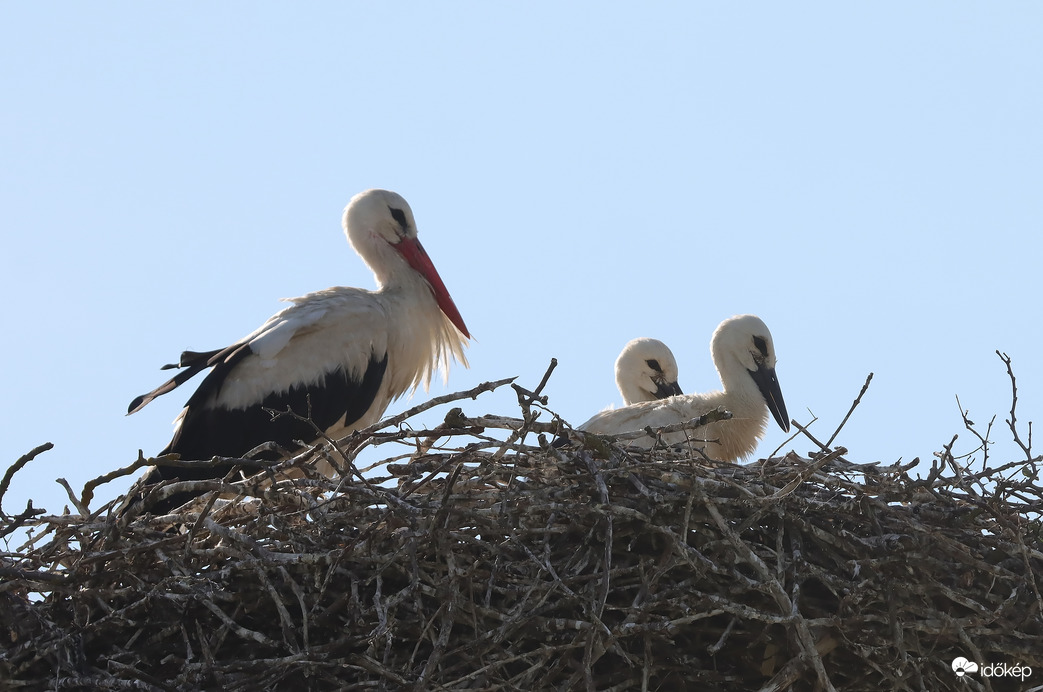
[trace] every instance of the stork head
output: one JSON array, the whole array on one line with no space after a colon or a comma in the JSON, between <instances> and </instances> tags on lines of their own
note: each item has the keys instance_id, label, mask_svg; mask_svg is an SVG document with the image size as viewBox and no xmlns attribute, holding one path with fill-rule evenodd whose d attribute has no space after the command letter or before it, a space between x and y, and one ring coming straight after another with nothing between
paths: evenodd
<instances>
[{"instance_id":1,"label":"stork head","mask_svg":"<svg viewBox=\"0 0 1043 692\"><path fill-rule=\"evenodd\" d=\"M749 388L747 377L751 380L780 427L785 431L789 430L788 415L775 370L776 354L770 331L761 319L754 315L739 315L723 321L714 332L711 343L712 355L726 389L735 386L744 389Z\"/></svg>"},{"instance_id":2,"label":"stork head","mask_svg":"<svg viewBox=\"0 0 1043 692\"><path fill-rule=\"evenodd\" d=\"M422 278L430 289L440 309L465 337L471 338L460 314L432 262L417 237L417 229L412 210L404 198L392 191L371 188L354 196L344 211L343 226L350 244L372 269L380 286L405 282L411 273Z\"/></svg>"},{"instance_id":3,"label":"stork head","mask_svg":"<svg viewBox=\"0 0 1043 692\"><path fill-rule=\"evenodd\" d=\"M615 362L615 373L616 383L626 405L644 401L651 401L682 393L677 381L678 377L678 368L672 352L662 341L649 338L639 338L628 342Z\"/></svg>"}]
</instances>

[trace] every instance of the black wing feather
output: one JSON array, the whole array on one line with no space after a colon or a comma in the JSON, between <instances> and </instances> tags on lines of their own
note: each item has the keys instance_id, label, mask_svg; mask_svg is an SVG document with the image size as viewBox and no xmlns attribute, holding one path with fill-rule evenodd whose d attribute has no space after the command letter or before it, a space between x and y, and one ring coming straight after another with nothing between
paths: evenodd
<instances>
[{"instance_id":1,"label":"black wing feather","mask_svg":"<svg viewBox=\"0 0 1043 692\"><path fill-rule=\"evenodd\" d=\"M251 352L248 344L240 344L238 350L226 349L219 354L224 359L213 363L213 368L189 400L185 415L172 440L162 453L178 453L182 459L203 460L217 456L238 458L265 442L273 442L290 451L300 448L299 441L309 445L319 438L310 422L289 415L275 416L268 411L281 412L289 410L312 421L321 430L327 430L343 418L349 423L359 419L370 407L378 394L387 366L387 353L379 361L373 353L361 380L354 379L343 369L332 370L317 384L295 386L284 392L270 394L262 402L244 409L231 410L204 405L210 395L218 393L228 374L240 360ZM224 477L233 466L229 464L203 468L157 467L147 480L192 480ZM192 495L184 492L153 506L154 512L166 512L191 499ZM273 451L257 455L262 459L276 460L280 456ZM212 356L209 361L219 360Z\"/></svg>"},{"instance_id":2,"label":"black wing feather","mask_svg":"<svg viewBox=\"0 0 1043 692\"><path fill-rule=\"evenodd\" d=\"M187 350L181 353L178 363L168 364L161 367L162 370L190 367L200 363L209 364L213 358L227 349L216 349L216 350L204 352L198 352Z\"/></svg>"},{"instance_id":3,"label":"black wing feather","mask_svg":"<svg viewBox=\"0 0 1043 692\"><path fill-rule=\"evenodd\" d=\"M172 391L192 378L200 372L218 362L229 358L228 354L235 355L248 345L244 342L239 342L226 348L205 352L183 351L178 364L165 364L161 369L187 368L155 389L143 395L136 397L129 405L127 415L135 413L156 398ZM241 358L243 354L234 359L237 360Z\"/></svg>"}]
</instances>

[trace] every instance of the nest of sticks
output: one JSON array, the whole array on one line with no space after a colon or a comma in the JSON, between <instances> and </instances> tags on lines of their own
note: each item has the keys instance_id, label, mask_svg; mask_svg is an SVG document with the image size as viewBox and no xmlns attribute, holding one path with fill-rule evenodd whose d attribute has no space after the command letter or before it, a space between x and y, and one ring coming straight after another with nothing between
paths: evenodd
<instances>
[{"instance_id":1,"label":"nest of sticks","mask_svg":"<svg viewBox=\"0 0 1043 692\"><path fill-rule=\"evenodd\" d=\"M984 436L973 463L943 448L925 479L908 475L913 464L857 464L798 425L816 449L805 457L792 453L741 466L709 462L699 451L697 420L689 424L691 444L644 450L574 431L546 408L541 392L518 388L520 416L471 416L454 407L436 429L411 430L408 419L426 408L469 399L508 380L429 402L340 442L257 472L243 479L201 482L208 491L181 516L155 516L123 501L88 510L95 484L136 471L149 460L99 479L74 500L78 512L50 516L32 507L0 521L9 549L0 555L0 676L12 689L259 690L409 689L766 690L881 690L1011 689L1034 681L954 674L954 657L1032 667L1036 684L1043 684L1043 492L1037 479L1041 460L1019 439L1012 406L1010 428L1026 459L994 465ZM339 481L309 471L318 453L343 472ZM385 459L365 469L357 464L360 452L377 446ZM41 449L12 466L0 487L0 497L13 473ZM179 487L144 488L156 498ZM11 548L11 538L29 531L23 546Z\"/></svg>"}]
</instances>

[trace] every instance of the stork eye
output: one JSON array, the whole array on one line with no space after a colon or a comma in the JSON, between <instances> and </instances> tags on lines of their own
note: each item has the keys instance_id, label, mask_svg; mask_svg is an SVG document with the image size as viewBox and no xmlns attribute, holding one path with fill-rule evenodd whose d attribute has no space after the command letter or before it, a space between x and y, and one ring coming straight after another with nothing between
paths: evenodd
<instances>
[{"instance_id":1,"label":"stork eye","mask_svg":"<svg viewBox=\"0 0 1043 692\"><path fill-rule=\"evenodd\" d=\"M753 341L755 346L759 351L762 357L766 358L768 356L768 352L766 342L762 337L758 336L754 336Z\"/></svg>"},{"instance_id":2,"label":"stork eye","mask_svg":"<svg viewBox=\"0 0 1043 692\"><path fill-rule=\"evenodd\" d=\"M657 359L647 359L646 364L654 371L660 373L663 371Z\"/></svg>"},{"instance_id":3,"label":"stork eye","mask_svg":"<svg viewBox=\"0 0 1043 692\"><path fill-rule=\"evenodd\" d=\"M403 229L407 229L407 222L406 217L402 209L394 208L389 206L388 207L392 217Z\"/></svg>"}]
</instances>

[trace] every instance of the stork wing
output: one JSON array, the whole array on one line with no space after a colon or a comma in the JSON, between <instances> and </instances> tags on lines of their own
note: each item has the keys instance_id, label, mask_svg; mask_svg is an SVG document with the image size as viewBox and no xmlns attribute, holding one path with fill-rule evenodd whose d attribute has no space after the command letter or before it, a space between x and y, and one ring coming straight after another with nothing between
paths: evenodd
<instances>
[{"instance_id":1,"label":"stork wing","mask_svg":"<svg viewBox=\"0 0 1043 692\"><path fill-rule=\"evenodd\" d=\"M225 348L202 352L186 350L182 352L178 363L164 365L160 369L188 368L155 389L134 399L128 407L128 415L136 412L156 398L174 390L203 370L223 363L232 366L250 352L243 347L254 345L254 350L263 353L266 358L274 358L299 330L307 329L320 321L328 310L322 301L306 304L307 296L296 304L281 311L267 320L261 327L241 340Z\"/></svg>"},{"instance_id":2,"label":"stork wing","mask_svg":"<svg viewBox=\"0 0 1043 692\"><path fill-rule=\"evenodd\" d=\"M203 370L242 351L245 341L240 341L226 348L205 352L184 351L181 355L179 363L163 365L161 369L187 368L155 389L143 395L136 397L129 405L127 415L135 413L156 398L177 388Z\"/></svg>"},{"instance_id":3,"label":"stork wing","mask_svg":"<svg viewBox=\"0 0 1043 692\"><path fill-rule=\"evenodd\" d=\"M381 303L369 292L358 289L338 288L307 295L268 320L261 328L227 348L205 352L184 352L177 366L185 369L163 385L131 403L131 413L207 368L212 368L187 401L172 441L166 450L194 459L241 455L263 442L274 441L291 448L296 440L312 441L318 436L312 426L286 415L274 422L270 411L291 411L310 420L323 431L354 424L366 414L379 416L391 398L380 393L388 363L387 316Z\"/></svg>"},{"instance_id":4,"label":"stork wing","mask_svg":"<svg viewBox=\"0 0 1043 692\"><path fill-rule=\"evenodd\" d=\"M342 423L353 424L368 411L377 397L389 361L385 354L371 355L361 377L353 377L344 368L335 368L316 381L295 385L284 391L272 392L252 405L235 408L211 405L209 397L235 363L221 363L209 374L189 401L172 440L163 453L176 453L187 459L208 459L214 456L240 457L259 445L272 440L289 451L298 447L298 441L309 443L321 434ZM181 469L170 469L172 476L185 477ZM278 453L261 458L279 458Z\"/></svg>"}]
</instances>

